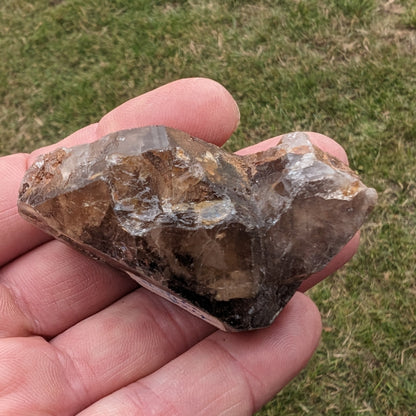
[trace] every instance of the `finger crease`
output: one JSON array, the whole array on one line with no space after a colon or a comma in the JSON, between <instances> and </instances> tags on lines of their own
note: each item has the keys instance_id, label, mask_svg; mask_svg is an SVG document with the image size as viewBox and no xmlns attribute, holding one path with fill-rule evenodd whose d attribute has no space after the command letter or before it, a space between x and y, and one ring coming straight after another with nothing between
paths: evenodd
<instances>
[{"instance_id":1,"label":"finger crease","mask_svg":"<svg viewBox=\"0 0 416 416\"><path fill-rule=\"evenodd\" d=\"M248 392L249 402L250 408L250 412L253 413L257 407L256 405L256 401L252 386L248 376L250 376L250 379L255 380L264 390L266 387L262 381L256 374L251 371L226 348L213 338L207 338L206 341L207 341L215 346L229 358L237 367L241 375L245 385L245 387Z\"/></svg>"},{"instance_id":2,"label":"finger crease","mask_svg":"<svg viewBox=\"0 0 416 416\"><path fill-rule=\"evenodd\" d=\"M93 379L90 377L85 378L86 368L90 374L95 374L88 362L82 361L81 365L77 365L76 362L69 352L61 348L54 345L57 357L64 371L63 373L66 379L66 384L75 397L74 398L74 403L82 404L78 410L80 410L88 406L95 398L89 396L89 390L84 381L86 379ZM81 367L83 370L79 371Z\"/></svg>"},{"instance_id":3,"label":"finger crease","mask_svg":"<svg viewBox=\"0 0 416 416\"><path fill-rule=\"evenodd\" d=\"M9 297L11 305L8 307L14 309L13 315L17 318L19 313L22 317L19 319L15 319L13 323L14 328L14 333L10 335L16 336L26 334L37 335L38 322L33 315L30 310L30 309L22 296L20 296L16 289L6 283L1 284L5 291L2 295L4 297ZM5 313L7 314L7 310ZM1 281L1 274L0 279Z\"/></svg>"},{"instance_id":4,"label":"finger crease","mask_svg":"<svg viewBox=\"0 0 416 416\"><path fill-rule=\"evenodd\" d=\"M191 340L189 338L190 331L185 328L183 324L184 320L182 314L178 315L178 307L164 300L161 301L159 298L153 297L151 302L157 301L160 308L165 312L165 316L167 316L170 322L174 327L175 331L171 331L170 327L168 332L172 333L180 335L180 339L185 342L185 348L188 349L195 343ZM167 330L163 328L158 324L163 334L167 336ZM182 347L180 350L176 351L178 355L179 354L184 352ZM179 320L174 317L179 317Z\"/></svg>"},{"instance_id":5,"label":"finger crease","mask_svg":"<svg viewBox=\"0 0 416 416\"><path fill-rule=\"evenodd\" d=\"M152 403L157 404L157 408L160 409L160 404L162 403L164 414L174 416L179 416L183 414L181 413L171 401L167 401L165 397L162 395L157 394L155 390L148 386L143 379L136 382L131 386L138 387L140 388L129 389L131 394L127 395L137 407L144 410L143 415L154 414L154 409L152 409ZM146 399L144 404L140 396L141 394L141 390L147 391L151 395L150 399Z\"/></svg>"},{"instance_id":6,"label":"finger crease","mask_svg":"<svg viewBox=\"0 0 416 416\"><path fill-rule=\"evenodd\" d=\"M164 328L160 322L160 317L157 317L153 311L153 308L149 307L146 307L145 310L147 314L150 318L157 329L161 335L160 338L161 339L168 343L169 347L169 351L174 351L174 355L176 356L183 352L180 346L175 345L170 336L168 331ZM165 306L159 301L156 307L165 311L170 322L172 322L178 332L182 335L180 339L184 339L185 335L180 327L175 321ZM165 317L162 318L165 319Z\"/></svg>"}]
</instances>

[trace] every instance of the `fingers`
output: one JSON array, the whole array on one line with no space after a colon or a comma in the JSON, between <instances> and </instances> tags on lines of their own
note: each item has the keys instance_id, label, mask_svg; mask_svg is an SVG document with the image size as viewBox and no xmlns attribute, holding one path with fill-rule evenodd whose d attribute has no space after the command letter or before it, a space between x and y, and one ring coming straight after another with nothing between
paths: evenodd
<instances>
[{"instance_id":1,"label":"fingers","mask_svg":"<svg viewBox=\"0 0 416 416\"><path fill-rule=\"evenodd\" d=\"M192 78L179 80L161 87L132 100L128 101L109 113L100 121L97 131L99 136L124 128L161 124L185 131L194 136L220 146L228 139L239 123L239 111L236 103L228 91L219 84L211 80L200 78Z\"/></svg>"},{"instance_id":2,"label":"fingers","mask_svg":"<svg viewBox=\"0 0 416 416\"><path fill-rule=\"evenodd\" d=\"M239 114L237 106L230 94L219 83L206 79L196 78L176 81L127 102L109 113L97 124L80 130L61 142L38 150L30 156L19 154L0 159L0 176L4 182L0 204L0 224L2 228L2 235L8 237L0 239L0 265L10 261L30 249L47 240L45 234L35 229L17 214L16 203L20 182L27 168L39 153L43 153L63 145L68 146L96 140L111 131L152 124L168 125L186 131L202 139L221 145L230 135L237 125L239 120Z\"/></svg>"},{"instance_id":3,"label":"fingers","mask_svg":"<svg viewBox=\"0 0 416 416\"><path fill-rule=\"evenodd\" d=\"M73 415L93 402L125 385L158 369L214 331L210 325L143 289L138 289L99 313L73 327L48 343L43 337L12 337L0 339L0 408L6 415Z\"/></svg>"},{"instance_id":4,"label":"fingers","mask_svg":"<svg viewBox=\"0 0 416 416\"><path fill-rule=\"evenodd\" d=\"M130 414L175 415L251 415L269 400L305 366L319 341L321 326L319 314L313 303L302 294L297 293L270 328L246 333L225 333L217 331L154 373L107 396L79 414L79 416L114 416Z\"/></svg>"},{"instance_id":5,"label":"fingers","mask_svg":"<svg viewBox=\"0 0 416 416\"><path fill-rule=\"evenodd\" d=\"M0 310L1 315L0 326L0 337L11 336L24 336L28 334L35 334L47 337L52 337L99 310L109 305L122 296L137 287L136 283L124 274L99 262L94 261L56 240L52 240L36 248L0 269L0 303L6 303Z\"/></svg>"},{"instance_id":6,"label":"fingers","mask_svg":"<svg viewBox=\"0 0 416 416\"><path fill-rule=\"evenodd\" d=\"M0 341L0 368L0 407L11 414L75 414L92 405L80 414L84 416L99 415L151 414L158 415L193 415L197 414L250 415L267 401L304 367L318 343L321 327L319 314L313 302L298 292L270 328L248 333L234 333L214 332L209 325L171 304L140 288L105 310L65 332L48 343L40 337L8 338Z\"/></svg>"},{"instance_id":7,"label":"fingers","mask_svg":"<svg viewBox=\"0 0 416 416\"><path fill-rule=\"evenodd\" d=\"M8 338L0 340L0 403L1 415L29 415L33 416L50 415L68 415L74 412L67 412L73 405L75 399L70 390L63 369L55 351L42 337L22 337L20 338Z\"/></svg>"},{"instance_id":8,"label":"fingers","mask_svg":"<svg viewBox=\"0 0 416 416\"><path fill-rule=\"evenodd\" d=\"M0 338L3 338L11 336L26 336L32 334L32 322L22 311L16 301L16 298L9 288L2 284L0 284Z\"/></svg>"},{"instance_id":9,"label":"fingers","mask_svg":"<svg viewBox=\"0 0 416 416\"><path fill-rule=\"evenodd\" d=\"M167 301L143 289L138 289L107 308L74 326L50 341L51 345L59 351L63 362L67 362L66 371L66 380L73 380L71 387L72 395L79 398L82 403L91 403L108 394L126 385L155 371L182 353L214 331L213 327Z\"/></svg>"},{"instance_id":10,"label":"fingers","mask_svg":"<svg viewBox=\"0 0 416 416\"><path fill-rule=\"evenodd\" d=\"M229 138L238 125L240 116L237 104L229 92L220 84L212 80L203 78L189 78L177 80L125 102L108 113L97 123L79 130L60 142L37 150L31 154L30 163L37 156L63 146L71 146L94 141L112 132L127 129L152 125L163 125L185 131L191 135L220 146Z\"/></svg>"},{"instance_id":11,"label":"fingers","mask_svg":"<svg viewBox=\"0 0 416 416\"><path fill-rule=\"evenodd\" d=\"M306 132L313 144L335 157L344 163L348 165L348 159L345 150L337 142L330 138L326 136L319 133L313 132ZM238 154L242 155L254 153L258 152L263 151L271 147L275 146L279 143L283 136L284 135L280 135L264 141L255 145L247 147L236 152Z\"/></svg>"}]
</instances>

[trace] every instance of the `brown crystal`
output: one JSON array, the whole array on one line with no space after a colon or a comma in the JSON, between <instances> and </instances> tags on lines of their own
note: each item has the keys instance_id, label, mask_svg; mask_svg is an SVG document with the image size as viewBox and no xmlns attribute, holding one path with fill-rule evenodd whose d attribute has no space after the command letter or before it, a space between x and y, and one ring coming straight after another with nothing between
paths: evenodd
<instances>
[{"instance_id":1,"label":"brown crystal","mask_svg":"<svg viewBox=\"0 0 416 416\"><path fill-rule=\"evenodd\" d=\"M19 195L18 206L22 216L52 235L70 244L79 250L125 271L144 286L225 330L246 330L268 326L307 276L322 269L354 235L376 202L376 191L364 186L356 175L345 165L312 145L305 133L292 133L285 136L279 145L263 152L245 156L230 154L215 146L191 137L186 133L161 126L152 126L113 133L96 142L67 149L63 148L39 157L25 175Z\"/></svg>"}]
</instances>

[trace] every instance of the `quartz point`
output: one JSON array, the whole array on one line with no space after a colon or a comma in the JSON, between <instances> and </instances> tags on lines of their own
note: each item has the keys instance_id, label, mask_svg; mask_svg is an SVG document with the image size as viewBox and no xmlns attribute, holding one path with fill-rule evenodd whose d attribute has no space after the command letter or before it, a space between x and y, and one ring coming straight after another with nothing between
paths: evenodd
<instances>
[{"instance_id":1,"label":"quartz point","mask_svg":"<svg viewBox=\"0 0 416 416\"><path fill-rule=\"evenodd\" d=\"M82 252L122 270L145 287L166 298L223 330L234 331L255 329L269 326L295 292L304 279L323 268L356 233L377 201L376 190L366 187L346 165L312 145L306 133L297 132L286 135L278 145L262 152L244 156L232 154L180 131L162 126L150 126L112 133L93 143L59 149L39 157L26 173L19 192L18 205L20 214L38 227Z\"/></svg>"}]
</instances>

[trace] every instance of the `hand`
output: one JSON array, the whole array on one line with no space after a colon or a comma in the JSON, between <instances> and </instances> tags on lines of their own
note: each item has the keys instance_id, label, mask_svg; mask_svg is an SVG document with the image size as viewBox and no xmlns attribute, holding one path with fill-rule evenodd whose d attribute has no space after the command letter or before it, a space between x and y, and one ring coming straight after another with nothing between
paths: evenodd
<instances>
[{"instance_id":1,"label":"hand","mask_svg":"<svg viewBox=\"0 0 416 416\"><path fill-rule=\"evenodd\" d=\"M57 144L32 153L7 156L0 159L1 190L0 195L0 316L0 415L101 415L250 415L268 401L304 367L317 345L321 329L319 312L311 300L300 292L295 295L270 328L246 333L224 333L142 288L118 271L87 258L58 241L52 239L19 217L16 207L18 188L25 171L37 155L62 145L69 146L95 140L112 131L154 124L161 124L180 129L207 141L222 145L240 122L237 105L227 91L217 83L206 79L184 79L164 86L127 102L104 116L99 123L83 128ZM358 245L358 235L342 250L324 271L311 277L301 288L306 289L338 268L353 255ZM312 141L346 162L343 149L328 137L311 133ZM280 138L274 138L239 152L247 153L273 146Z\"/></svg>"}]
</instances>

